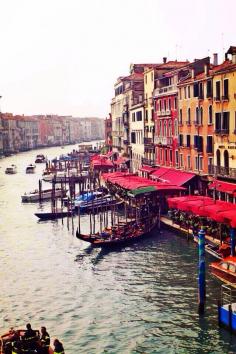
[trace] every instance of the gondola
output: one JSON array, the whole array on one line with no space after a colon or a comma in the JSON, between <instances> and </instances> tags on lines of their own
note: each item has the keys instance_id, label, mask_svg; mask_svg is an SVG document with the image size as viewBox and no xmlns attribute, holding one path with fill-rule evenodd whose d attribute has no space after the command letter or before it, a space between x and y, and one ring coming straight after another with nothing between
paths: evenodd
<instances>
[{"instance_id":1,"label":"gondola","mask_svg":"<svg viewBox=\"0 0 236 354\"><path fill-rule=\"evenodd\" d=\"M59 218L68 217L68 216L70 217L74 215L74 211L72 210L64 211L60 209L57 209L57 210L50 212L45 212L35 213L34 215L38 217L41 220L54 220Z\"/></svg>"},{"instance_id":2,"label":"gondola","mask_svg":"<svg viewBox=\"0 0 236 354\"><path fill-rule=\"evenodd\" d=\"M156 227L158 218L155 216L149 219L152 223L144 224L138 223L134 221L128 223L122 224L117 225L110 228L105 228L102 232L94 234L81 234L77 228L76 235L77 238L90 243L94 247L100 247L104 248L107 247L124 246L137 241L138 240L148 237L154 228Z\"/></svg>"}]
</instances>

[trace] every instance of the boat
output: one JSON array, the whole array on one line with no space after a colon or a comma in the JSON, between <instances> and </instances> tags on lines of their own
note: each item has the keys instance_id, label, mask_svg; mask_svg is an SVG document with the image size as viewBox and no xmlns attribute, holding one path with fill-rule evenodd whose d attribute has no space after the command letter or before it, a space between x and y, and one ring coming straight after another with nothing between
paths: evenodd
<instances>
[{"instance_id":1,"label":"boat","mask_svg":"<svg viewBox=\"0 0 236 354\"><path fill-rule=\"evenodd\" d=\"M24 348L24 337L26 330L22 329L18 329L14 330L12 327L11 329L0 337L0 354L6 354L13 353L12 346L13 348L13 343L17 342L19 346ZM39 337L40 339L40 334L39 330L34 330L37 338L39 338L38 339L36 343L40 351L41 343ZM54 352L50 345L49 350L49 354L53 354ZM21 353L21 349L18 349L17 353Z\"/></svg>"},{"instance_id":2,"label":"boat","mask_svg":"<svg viewBox=\"0 0 236 354\"><path fill-rule=\"evenodd\" d=\"M36 165L31 164L26 167L26 172L27 174L31 174L35 173L35 171Z\"/></svg>"},{"instance_id":3,"label":"boat","mask_svg":"<svg viewBox=\"0 0 236 354\"><path fill-rule=\"evenodd\" d=\"M13 164L11 166L6 168L5 173L8 174L16 174L17 172L17 166Z\"/></svg>"},{"instance_id":4,"label":"boat","mask_svg":"<svg viewBox=\"0 0 236 354\"><path fill-rule=\"evenodd\" d=\"M50 172L48 173L44 172L43 175L42 179L46 182L52 182L54 178L55 183L62 183L60 182L68 183L72 177L74 178L75 182L79 181L82 178L88 177L89 173L87 171L77 172L77 170L70 170L69 173L63 172L65 171L54 172Z\"/></svg>"},{"instance_id":5,"label":"boat","mask_svg":"<svg viewBox=\"0 0 236 354\"><path fill-rule=\"evenodd\" d=\"M59 218L70 217L74 215L74 211L72 210L67 210L59 209L59 208L54 211L46 212L35 213L34 215L38 217L41 220L55 220Z\"/></svg>"},{"instance_id":6,"label":"boat","mask_svg":"<svg viewBox=\"0 0 236 354\"><path fill-rule=\"evenodd\" d=\"M79 210L77 209L80 208L80 212L85 212L92 209L96 210L97 209L105 208L105 207L110 205L110 204L114 203L112 198L110 194L105 195L101 192L97 191L93 192L90 192L77 196L74 201L74 206L75 210Z\"/></svg>"},{"instance_id":7,"label":"boat","mask_svg":"<svg viewBox=\"0 0 236 354\"><path fill-rule=\"evenodd\" d=\"M219 279L225 283L230 285L234 287L236 287L236 256L228 256L219 261L210 263L210 267L211 271L214 276Z\"/></svg>"},{"instance_id":8,"label":"boat","mask_svg":"<svg viewBox=\"0 0 236 354\"><path fill-rule=\"evenodd\" d=\"M36 156L35 163L44 163L48 160L46 158L43 154L39 154Z\"/></svg>"},{"instance_id":9,"label":"boat","mask_svg":"<svg viewBox=\"0 0 236 354\"><path fill-rule=\"evenodd\" d=\"M158 220L157 216L152 216L154 217L146 218L145 223L138 223L135 221L124 223L119 224L110 228L105 228L102 232L93 234L81 234L78 228L75 234L77 238L90 243L94 247L98 247L107 248L119 246L124 246L128 244L133 243L141 239L148 237L157 224L157 220Z\"/></svg>"},{"instance_id":10,"label":"boat","mask_svg":"<svg viewBox=\"0 0 236 354\"><path fill-rule=\"evenodd\" d=\"M41 200L44 200L51 199L52 195L53 189L49 189L43 190L41 192L41 197L38 189L37 189L33 191L25 194L21 196L21 201L24 202L37 202ZM55 192L54 197L62 198L65 197L66 193L66 190L59 188L55 188Z\"/></svg>"}]
</instances>

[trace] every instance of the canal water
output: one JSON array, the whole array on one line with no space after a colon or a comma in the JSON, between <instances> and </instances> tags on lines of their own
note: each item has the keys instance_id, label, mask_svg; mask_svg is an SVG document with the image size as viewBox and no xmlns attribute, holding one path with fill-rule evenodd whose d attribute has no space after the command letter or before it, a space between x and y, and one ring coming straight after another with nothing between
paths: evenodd
<instances>
[{"instance_id":1,"label":"canal water","mask_svg":"<svg viewBox=\"0 0 236 354\"><path fill-rule=\"evenodd\" d=\"M25 169L28 164L34 162L36 154L43 153L51 158L72 150L73 146L67 146L63 151L60 147L26 152L0 160L0 273L1 289L0 312L0 333L12 326L21 327L29 321L35 329L45 324L52 338L58 337L64 344L67 354L134 353L236 353L236 339L227 332L218 328L216 303L219 292L219 283L210 275L207 267L207 304L205 318L199 318L197 311L197 273L198 257L196 245L168 231L155 231L151 237L131 246L114 251L104 251L92 248L72 234L71 223L68 228L67 220L39 222L33 214L40 209L46 209L49 205L21 204L21 194L37 188L44 165L37 165L35 175L25 175ZM5 168L16 163L19 172L14 175L4 175ZM88 216L82 218L82 231L88 228ZM213 259L207 256L207 264Z\"/></svg>"}]
</instances>

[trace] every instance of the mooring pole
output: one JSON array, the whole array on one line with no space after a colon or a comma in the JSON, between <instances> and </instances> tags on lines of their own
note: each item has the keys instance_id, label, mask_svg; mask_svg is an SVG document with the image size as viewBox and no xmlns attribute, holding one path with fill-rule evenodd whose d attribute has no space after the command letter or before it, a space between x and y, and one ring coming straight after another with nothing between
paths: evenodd
<instances>
[{"instance_id":1,"label":"mooring pole","mask_svg":"<svg viewBox=\"0 0 236 354\"><path fill-rule=\"evenodd\" d=\"M230 228L230 235L231 251L231 256L235 256L235 228Z\"/></svg>"},{"instance_id":2,"label":"mooring pole","mask_svg":"<svg viewBox=\"0 0 236 354\"><path fill-rule=\"evenodd\" d=\"M202 227L198 234L199 238L198 242L199 258L199 265L198 269L199 273L198 280L198 312L200 315L204 314L205 306L205 293L206 295L205 288L205 231Z\"/></svg>"}]
</instances>

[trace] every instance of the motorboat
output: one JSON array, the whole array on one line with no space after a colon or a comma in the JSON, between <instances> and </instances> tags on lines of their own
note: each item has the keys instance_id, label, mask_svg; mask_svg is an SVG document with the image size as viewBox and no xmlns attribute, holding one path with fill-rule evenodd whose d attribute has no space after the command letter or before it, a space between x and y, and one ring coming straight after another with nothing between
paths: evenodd
<instances>
[{"instance_id":1,"label":"motorboat","mask_svg":"<svg viewBox=\"0 0 236 354\"><path fill-rule=\"evenodd\" d=\"M41 192L41 196L38 189L37 189L33 191L32 191L21 196L22 203L23 202L36 202L44 200L47 200L52 198L53 189L49 189L43 190ZM66 190L59 188L55 188L55 192L54 197L58 198L62 198L65 197L66 193Z\"/></svg>"},{"instance_id":2,"label":"motorboat","mask_svg":"<svg viewBox=\"0 0 236 354\"><path fill-rule=\"evenodd\" d=\"M16 348L14 352L19 353L21 353L25 351L27 344L24 338L26 331L27 330L21 329L16 329L11 328L11 329L0 337L0 354L14 353L13 352L13 345ZM38 330L34 330L35 334L35 344L39 351L36 352L41 352L40 349L42 345L41 341L40 340L40 331ZM53 354L54 352L50 345L48 353Z\"/></svg>"},{"instance_id":3,"label":"motorboat","mask_svg":"<svg viewBox=\"0 0 236 354\"><path fill-rule=\"evenodd\" d=\"M28 165L26 168L26 172L27 174L31 174L35 173L36 165L32 164Z\"/></svg>"},{"instance_id":4,"label":"motorboat","mask_svg":"<svg viewBox=\"0 0 236 354\"><path fill-rule=\"evenodd\" d=\"M36 156L35 163L44 163L48 160L46 158L43 154L39 154Z\"/></svg>"},{"instance_id":5,"label":"motorboat","mask_svg":"<svg viewBox=\"0 0 236 354\"><path fill-rule=\"evenodd\" d=\"M225 283L230 285L234 287L236 287L236 256L228 256L219 261L216 262L212 262L210 265L211 271L213 275Z\"/></svg>"},{"instance_id":6,"label":"motorboat","mask_svg":"<svg viewBox=\"0 0 236 354\"><path fill-rule=\"evenodd\" d=\"M16 174L17 172L17 166L13 164L11 166L6 168L5 173L8 174Z\"/></svg>"},{"instance_id":7,"label":"motorboat","mask_svg":"<svg viewBox=\"0 0 236 354\"><path fill-rule=\"evenodd\" d=\"M55 220L59 218L70 217L74 215L74 211L70 209L66 210L66 209L57 208L57 209L51 211L45 212L41 212L33 214L39 218L39 219L43 221L48 220Z\"/></svg>"},{"instance_id":8,"label":"motorboat","mask_svg":"<svg viewBox=\"0 0 236 354\"><path fill-rule=\"evenodd\" d=\"M74 203L74 207L76 210L80 207L80 212L85 212L89 210L94 209L95 212L97 210L95 209L100 209L110 205L113 201L113 200L110 194L108 194L104 195L102 192L98 191L93 191L95 192L88 192L84 194L75 197Z\"/></svg>"}]
</instances>

